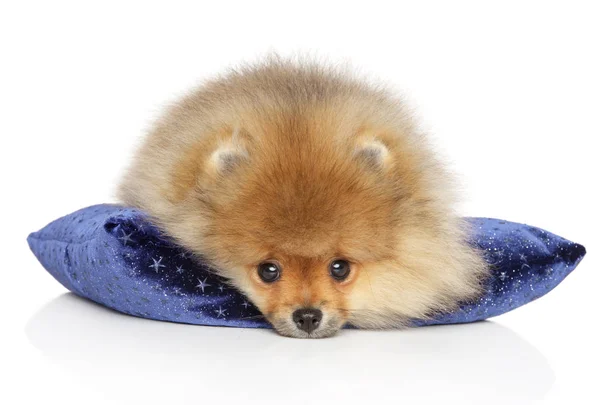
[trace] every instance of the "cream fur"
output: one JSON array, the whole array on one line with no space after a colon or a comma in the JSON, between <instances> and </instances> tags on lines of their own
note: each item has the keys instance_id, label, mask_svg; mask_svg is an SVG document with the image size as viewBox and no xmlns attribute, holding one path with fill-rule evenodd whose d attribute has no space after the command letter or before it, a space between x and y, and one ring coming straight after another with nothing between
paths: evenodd
<instances>
[{"instance_id":1,"label":"cream fur","mask_svg":"<svg viewBox=\"0 0 600 405\"><path fill-rule=\"evenodd\" d=\"M118 191L122 202L146 210L163 229L185 247L212 262L215 268L251 299L282 334L306 338L290 321L291 311L304 305L320 307L325 314L323 327L310 337L331 336L346 320L362 327L381 328L405 324L410 319L452 309L459 301L478 295L480 281L487 271L479 254L465 242L465 224L453 211L455 200L451 179L413 123L403 104L390 91L355 78L352 74L310 62L289 61L273 57L260 64L243 67L208 82L169 109L142 144ZM281 280L267 286L256 277L256 266L267 258L282 264ZM349 279L341 283L329 277L327 267L331 260L342 257L350 261L352 269Z\"/></svg>"}]
</instances>

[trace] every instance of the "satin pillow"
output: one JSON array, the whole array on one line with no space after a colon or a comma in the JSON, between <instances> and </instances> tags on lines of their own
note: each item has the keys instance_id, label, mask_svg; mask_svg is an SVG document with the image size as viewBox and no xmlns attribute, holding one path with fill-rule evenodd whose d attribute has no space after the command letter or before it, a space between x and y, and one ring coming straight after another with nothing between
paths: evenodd
<instances>
[{"instance_id":1,"label":"satin pillow","mask_svg":"<svg viewBox=\"0 0 600 405\"><path fill-rule=\"evenodd\" d=\"M135 209L105 204L82 209L53 222L28 237L29 246L46 270L64 286L76 294L121 312L150 319L193 324L241 327L269 327L258 311L242 294L227 285L226 281L215 275L206 264L192 259L191 255L174 244L146 219L145 214ZM456 312L439 314L428 320L414 320L415 326L472 322L503 314L540 297L556 287L577 265L586 253L584 247L536 227L489 218L468 218L472 225L471 243L483 250L492 270L492 276L486 283L486 293L475 302L464 302Z\"/></svg>"}]
</instances>

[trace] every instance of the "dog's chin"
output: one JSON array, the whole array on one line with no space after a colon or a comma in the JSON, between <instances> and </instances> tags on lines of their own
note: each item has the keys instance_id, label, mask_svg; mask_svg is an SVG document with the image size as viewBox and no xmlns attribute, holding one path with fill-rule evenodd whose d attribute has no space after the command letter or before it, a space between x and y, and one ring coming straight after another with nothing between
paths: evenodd
<instances>
[{"instance_id":1,"label":"dog's chin","mask_svg":"<svg viewBox=\"0 0 600 405\"><path fill-rule=\"evenodd\" d=\"M335 318L331 318L315 330L309 333L298 329L291 321L283 320L278 320L271 322L276 332L282 336L303 339L320 339L334 336L341 328L343 323Z\"/></svg>"}]
</instances>

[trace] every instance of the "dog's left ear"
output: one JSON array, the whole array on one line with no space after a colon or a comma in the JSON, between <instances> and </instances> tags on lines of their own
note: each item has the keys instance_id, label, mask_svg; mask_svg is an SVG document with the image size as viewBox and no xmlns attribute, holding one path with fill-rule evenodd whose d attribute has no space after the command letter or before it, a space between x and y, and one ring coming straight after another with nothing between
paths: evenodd
<instances>
[{"instance_id":1,"label":"dog's left ear","mask_svg":"<svg viewBox=\"0 0 600 405\"><path fill-rule=\"evenodd\" d=\"M381 141L373 137L364 137L358 141L354 154L360 160L372 168L380 170L384 169L388 166L390 159L390 154L386 145Z\"/></svg>"}]
</instances>

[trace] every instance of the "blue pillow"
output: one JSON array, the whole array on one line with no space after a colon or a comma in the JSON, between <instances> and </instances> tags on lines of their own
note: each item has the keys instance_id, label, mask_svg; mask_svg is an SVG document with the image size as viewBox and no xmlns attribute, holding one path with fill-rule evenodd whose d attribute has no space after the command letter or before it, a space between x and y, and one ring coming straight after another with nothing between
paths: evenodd
<instances>
[{"instance_id":1,"label":"blue pillow","mask_svg":"<svg viewBox=\"0 0 600 405\"><path fill-rule=\"evenodd\" d=\"M244 327L270 327L255 307L239 292L228 285L227 281L214 274L207 265L179 247L149 222L143 212L131 208L106 204L85 208L55 221L28 237L29 246L46 270L68 289L78 295L127 314L152 319L193 324ZM470 218L473 232L471 242L482 249L492 270L492 277L485 283L486 293L475 302L464 302L456 312L439 314L428 320L414 320L414 326L473 322L505 313L540 297L554 288L576 267L586 253L584 247L538 228L496 219Z\"/></svg>"}]
</instances>

